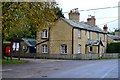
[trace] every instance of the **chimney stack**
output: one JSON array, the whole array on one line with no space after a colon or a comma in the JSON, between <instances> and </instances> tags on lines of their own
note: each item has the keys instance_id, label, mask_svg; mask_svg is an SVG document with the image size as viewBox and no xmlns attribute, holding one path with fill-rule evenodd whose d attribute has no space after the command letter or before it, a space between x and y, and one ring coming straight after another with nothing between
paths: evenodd
<instances>
[{"instance_id":1,"label":"chimney stack","mask_svg":"<svg viewBox=\"0 0 120 80\"><path fill-rule=\"evenodd\" d=\"M74 20L78 22L79 22L79 18L80 12L79 14L78 8L74 8L76 9L72 9L69 14L69 19Z\"/></svg>"},{"instance_id":2,"label":"chimney stack","mask_svg":"<svg viewBox=\"0 0 120 80\"><path fill-rule=\"evenodd\" d=\"M96 21L95 16L88 15L87 22L88 25L92 26L96 26Z\"/></svg>"},{"instance_id":3,"label":"chimney stack","mask_svg":"<svg viewBox=\"0 0 120 80\"><path fill-rule=\"evenodd\" d=\"M108 32L108 28L106 23L103 28L104 31L107 32Z\"/></svg>"}]
</instances>

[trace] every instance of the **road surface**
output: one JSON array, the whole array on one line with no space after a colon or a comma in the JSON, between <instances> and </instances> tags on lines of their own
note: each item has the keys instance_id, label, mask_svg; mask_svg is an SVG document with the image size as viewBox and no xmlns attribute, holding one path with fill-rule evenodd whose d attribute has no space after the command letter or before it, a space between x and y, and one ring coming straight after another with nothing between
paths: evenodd
<instances>
[{"instance_id":1,"label":"road surface","mask_svg":"<svg viewBox=\"0 0 120 80\"><path fill-rule=\"evenodd\" d=\"M111 60L55 60L39 59L26 59L30 61L29 63L21 64L3 64L2 67L4 69L0 70L2 71L2 77L5 78L118 78L118 61L117 59Z\"/></svg>"}]
</instances>

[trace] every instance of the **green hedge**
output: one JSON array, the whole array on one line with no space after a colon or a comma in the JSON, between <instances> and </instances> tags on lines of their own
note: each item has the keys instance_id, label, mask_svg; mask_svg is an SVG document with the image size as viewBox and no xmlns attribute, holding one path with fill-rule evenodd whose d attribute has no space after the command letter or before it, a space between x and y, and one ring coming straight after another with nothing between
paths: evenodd
<instances>
[{"instance_id":1,"label":"green hedge","mask_svg":"<svg viewBox=\"0 0 120 80\"><path fill-rule=\"evenodd\" d=\"M3 48L7 47L5 46L10 46L11 42L7 41L4 41L3 44Z\"/></svg>"},{"instance_id":2,"label":"green hedge","mask_svg":"<svg viewBox=\"0 0 120 80\"><path fill-rule=\"evenodd\" d=\"M111 43L107 45L107 53L120 53L120 42L116 42L118 43Z\"/></svg>"}]
</instances>

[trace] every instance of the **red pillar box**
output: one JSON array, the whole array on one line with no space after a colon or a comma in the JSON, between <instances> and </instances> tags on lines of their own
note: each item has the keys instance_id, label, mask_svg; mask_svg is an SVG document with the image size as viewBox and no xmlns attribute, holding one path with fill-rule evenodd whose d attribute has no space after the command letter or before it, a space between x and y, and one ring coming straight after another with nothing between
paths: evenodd
<instances>
[{"instance_id":1,"label":"red pillar box","mask_svg":"<svg viewBox=\"0 0 120 80\"><path fill-rule=\"evenodd\" d=\"M6 54L9 54L10 52L10 46L7 46L5 52L6 50Z\"/></svg>"}]
</instances>

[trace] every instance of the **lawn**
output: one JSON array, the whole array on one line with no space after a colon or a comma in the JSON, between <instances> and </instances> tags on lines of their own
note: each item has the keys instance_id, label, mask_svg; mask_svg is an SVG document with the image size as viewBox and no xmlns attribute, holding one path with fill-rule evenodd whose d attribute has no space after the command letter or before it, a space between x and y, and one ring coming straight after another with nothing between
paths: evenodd
<instances>
[{"instance_id":1,"label":"lawn","mask_svg":"<svg viewBox=\"0 0 120 80\"><path fill-rule=\"evenodd\" d=\"M2 61L2 64L22 64L30 62L27 60L19 60L15 59L11 60L3 59L1 60L0 58L0 64Z\"/></svg>"}]
</instances>

